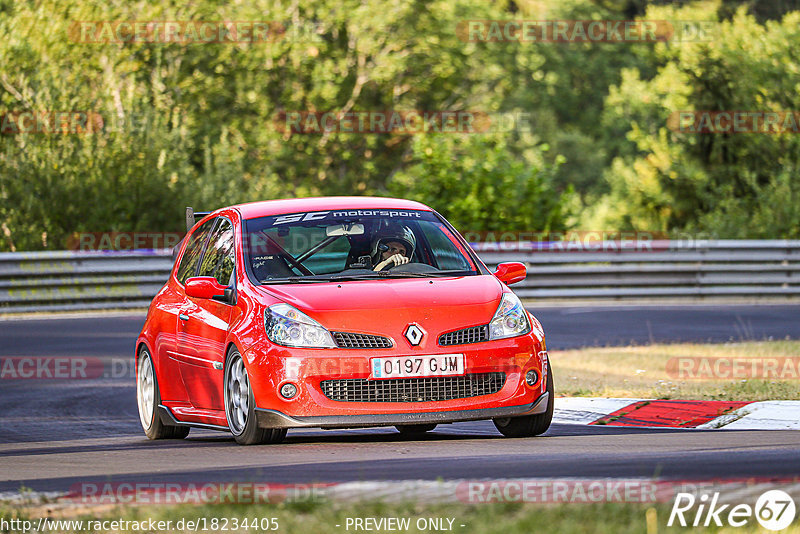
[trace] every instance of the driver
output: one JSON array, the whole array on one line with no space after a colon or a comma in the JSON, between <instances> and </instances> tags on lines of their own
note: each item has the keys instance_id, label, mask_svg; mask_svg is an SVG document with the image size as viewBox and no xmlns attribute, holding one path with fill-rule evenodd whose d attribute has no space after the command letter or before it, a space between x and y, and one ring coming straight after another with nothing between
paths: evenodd
<instances>
[{"instance_id":1,"label":"driver","mask_svg":"<svg viewBox=\"0 0 800 534\"><path fill-rule=\"evenodd\" d=\"M372 259L375 266L373 271L379 271L403 264L409 263L415 249L416 241L414 234L408 227L400 226L382 231L380 236L374 239L372 243Z\"/></svg>"}]
</instances>

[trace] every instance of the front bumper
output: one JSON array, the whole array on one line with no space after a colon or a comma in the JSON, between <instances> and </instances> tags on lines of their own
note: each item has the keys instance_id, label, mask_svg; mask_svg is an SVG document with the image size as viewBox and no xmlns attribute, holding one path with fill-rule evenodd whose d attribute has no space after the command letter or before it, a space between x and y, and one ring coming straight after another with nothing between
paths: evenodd
<instances>
[{"instance_id":1,"label":"front bumper","mask_svg":"<svg viewBox=\"0 0 800 534\"><path fill-rule=\"evenodd\" d=\"M483 409L444 411L412 413L369 414L349 415L292 417L276 410L255 408L259 428L301 428L310 427L331 429L336 428L356 428L412 424L441 423L449 423L507 417L515 417L542 413L546 412L550 401L549 393L545 392L535 402L525 405Z\"/></svg>"},{"instance_id":2,"label":"front bumper","mask_svg":"<svg viewBox=\"0 0 800 534\"><path fill-rule=\"evenodd\" d=\"M289 349L266 343L253 344L243 355L251 384L259 420L263 426L272 428L321 427L326 428L448 422L520 416L531 412L545 393L546 355L541 343L532 335L460 346L409 348L394 347L387 349L366 350L330 349ZM506 375L504 386L496 393L445 400L410 402L372 402L332 400L325 395L320 385L323 380L350 379L369 379L371 357L442 354L464 353L466 374L502 372ZM279 388L289 381L298 387L297 397L285 400L279 394ZM525 384L525 372L535 370L541 378L535 386Z\"/></svg>"}]
</instances>

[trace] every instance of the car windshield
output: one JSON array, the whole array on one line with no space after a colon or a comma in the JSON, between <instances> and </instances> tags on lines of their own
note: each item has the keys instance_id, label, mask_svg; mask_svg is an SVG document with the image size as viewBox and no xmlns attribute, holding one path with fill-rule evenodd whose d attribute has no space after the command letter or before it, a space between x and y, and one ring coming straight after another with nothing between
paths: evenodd
<instances>
[{"instance_id":1,"label":"car windshield","mask_svg":"<svg viewBox=\"0 0 800 534\"><path fill-rule=\"evenodd\" d=\"M246 219L243 226L244 247L249 275L255 284L306 283L391 278L460 276L480 274L477 266L463 245L444 222L431 212L416 210L367 210L361 209L295 213Z\"/></svg>"}]
</instances>

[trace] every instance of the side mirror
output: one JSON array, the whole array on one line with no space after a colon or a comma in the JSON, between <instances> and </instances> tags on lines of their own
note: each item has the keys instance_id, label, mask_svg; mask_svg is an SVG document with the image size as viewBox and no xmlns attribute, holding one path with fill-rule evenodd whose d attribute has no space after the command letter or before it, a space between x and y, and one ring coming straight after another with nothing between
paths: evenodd
<instances>
[{"instance_id":1,"label":"side mirror","mask_svg":"<svg viewBox=\"0 0 800 534\"><path fill-rule=\"evenodd\" d=\"M525 279L527 274L527 270L524 264L517 262L507 262L498 264L496 271L493 274L502 282L509 285L519 282Z\"/></svg>"},{"instance_id":2,"label":"side mirror","mask_svg":"<svg viewBox=\"0 0 800 534\"><path fill-rule=\"evenodd\" d=\"M202 277L193 277L188 279L185 284L185 291L187 296L192 297L206 299L222 299L226 298L228 292L226 287L221 285L214 277L200 276Z\"/></svg>"}]
</instances>

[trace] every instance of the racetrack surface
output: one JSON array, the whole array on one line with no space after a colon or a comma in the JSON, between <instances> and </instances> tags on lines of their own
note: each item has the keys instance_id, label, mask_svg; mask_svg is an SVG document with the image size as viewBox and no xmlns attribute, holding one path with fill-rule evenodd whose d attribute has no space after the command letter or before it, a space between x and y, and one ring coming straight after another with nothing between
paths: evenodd
<instances>
[{"instance_id":1,"label":"racetrack surface","mask_svg":"<svg viewBox=\"0 0 800 534\"><path fill-rule=\"evenodd\" d=\"M524 439L504 439L488 421L445 425L421 439L407 440L391 429L335 431L291 431L283 444L246 447L238 446L227 434L193 431L185 441L148 441L130 425L131 434L107 438L100 437L103 429L97 427L97 437L53 442L0 445L0 458L4 466L0 491L17 491L23 486L39 491L66 491L80 483L250 482L297 483L384 480L413 480L551 477L609 478L650 477L682 479L768 477L800 474L800 437L796 431L759 432L662 430L556 425L543 437Z\"/></svg>"},{"instance_id":2,"label":"racetrack surface","mask_svg":"<svg viewBox=\"0 0 800 534\"><path fill-rule=\"evenodd\" d=\"M1 380L0 390L0 492L19 490L23 486L41 491L65 491L78 482L332 482L366 480L495 478L518 477L664 477L669 478L762 477L800 475L800 432L618 428L554 424L545 436L529 439L504 439L489 421L442 425L423 438L406 439L390 428L338 431L292 430L283 444L240 448L228 434L194 429L185 441L148 441L140 431L132 373L119 377L81 380ZM800 306L670 307L568 308L531 309L545 326L550 350L593 345L688 341L733 341L800 336ZM91 356L104 359L132 357L135 337L143 321L143 315L0 321L0 359L7 356Z\"/></svg>"},{"instance_id":3,"label":"racetrack surface","mask_svg":"<svg viewBox=\"0 0 800 534\"><path fill-rule=\"evenodd\" d=\"M568 349L586 346L612 346L669 342L720 342L791 338L800 340L800 305L746 305L726 306L692 305L688 306L615 306L528 308L541 322L546 332L548 348L552 350ZM0 356L82 356L127 357L133 354L136 339L144 320L143 314L119 315L0 320Z\"/></svg>"}]
</instances>

